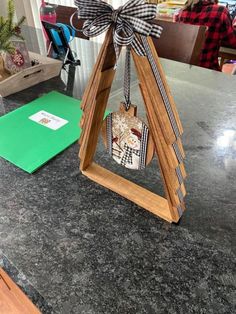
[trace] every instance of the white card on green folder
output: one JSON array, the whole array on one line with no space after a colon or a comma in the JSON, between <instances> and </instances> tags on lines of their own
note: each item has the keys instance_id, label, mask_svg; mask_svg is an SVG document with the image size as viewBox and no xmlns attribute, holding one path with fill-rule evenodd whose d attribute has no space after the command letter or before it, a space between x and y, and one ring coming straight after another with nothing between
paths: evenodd
<instances>
[{"instance_id":1,"label":"white card on green folder","mask_svg":"<svg viewBox=\"0 0 236 314\"><path fill-rule=\"evenodd\" d=\"M82 111L80 108L80 101L57 92L51 92L18 109L4 116L0 117L0 156L26 171L32 173L45 163L79 139L81 131L79 124L80 119L82 115Z\"/></svg>"}]
</instances>

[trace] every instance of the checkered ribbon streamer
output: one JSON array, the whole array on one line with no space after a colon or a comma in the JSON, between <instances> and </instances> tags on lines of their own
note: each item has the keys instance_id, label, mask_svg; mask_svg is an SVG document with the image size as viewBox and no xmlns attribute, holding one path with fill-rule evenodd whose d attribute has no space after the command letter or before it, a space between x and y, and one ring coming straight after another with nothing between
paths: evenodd
<instances>
[{"instance_id":1,"label":"checkered ribbon streamer","mask_svg":"<svg viewBox=\"0 0 236 314\"><path fill-rule=\"evenodd\" d=\"M125 153L121 160L121 165L125 166L127 164L131 164L132 166L133 162L133 154L139 157L140 157L140 150L137 150L130 147L125 143L124 146Z\"/></svg>"},{"instance_id":2,"label":"checkered ribbon streamer","mask_svg":"<svg viewBox=\"0 0 236 314\"><path fill-rule=\"evenodd\" d=\"M75 0L75 4L78 8L78 14L79 18L84 19L83 32L85 36L90 37L98 36L105 31L112 25L113 27L113 39L117 60L119 56L119 47L124 46L128 47L127 51L124 84L125 109L128 110L130 105L130 47L132 47L137 54L144 57L146 54L143 46L138 39L137 34L148 36L160 37L162 31L162 27L148 22L155 18L157 10L157 5L148 3L143 0L130 0L124 5L115 10L112 6L101 0Z\"/></svg>"}]
</instances>

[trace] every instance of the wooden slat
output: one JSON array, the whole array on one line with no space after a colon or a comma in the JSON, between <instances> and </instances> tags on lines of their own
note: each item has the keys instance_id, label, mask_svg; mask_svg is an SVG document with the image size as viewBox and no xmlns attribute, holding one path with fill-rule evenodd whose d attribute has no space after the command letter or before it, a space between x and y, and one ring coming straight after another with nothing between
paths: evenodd
<instances>
[{"instance_id":1,"label":"wooden slat","mask_svg":"<svg viewBox=\"0 0 236 314\"><path fill-rule=\"evenodd\" d=\"M41 313L35 306L21 290L1 268L0 269L0 313L3 314L39 314Z\"/></svg>"},{"instance_id":2,"label":"wooden slat","mask_svg":"<svg viewBox=\"0 0 236 314\"><path fill-rule=\"evenodd\" d=\"M180 168L182 175L184 179L188 176L187 175L184 165L185 164L180 164Z\"/></svg>"},{"instance_id":3,"label":"wooden slat","mask_svg":"<svg viewBox=\"0 0 236 314\"><path fill-rule=\"evenodd\" d=\"M99 86L99 91L103 91L111 87L113 80L115 72L114 67L113 67L111 68L110 68L101 72L101 79L100 77L101 82Z\"/></svg>"},{"instance_id":4,"label":"wooden slat","mask_svg":"<svg viewBox=\"0 0 236 314\"><path fill-rule=\"evenodd\" d=\"M149 84L147 77L146 71L144 70L143 65L148 63L147 57L141 57L134 53L133 52L133 56L137 71L140 82L141 82L140 87L144 101L147 113L149 111L150 120L154 121L153 122L151 128L157 132L157 134L153 135L153 139L155 142L155 136L158 141L160 140L162 144L166 158L166 162L167 162L169 167L174 169L178 166L178 162L175 154L173 150L172 146L167 144L164 137L165 131L164 129L163 131L164 123L162 128L161 123L160 115L159 117L157 112L153 109L158 107L151 96L152 91L148 88ZM178 189L178 181L176 177L174 185L174 190Z\"/></svg>"},{"instance_id":5,"label":"wooden slat","mask_svg":"<svg viewBox=\"0 0 236 314\"><path fill-rule=\"evenodd\" d=\"M180 187L182 193L184 197L185 197L187 193L186 190L185 185L182 183Z\"/></svg>"},{"instance_id":6,"label":"wooden slat","mask_svg":"<svg viewBox=\"0 0 236 314\"><path fill-rule=\"evenodd\" d=\"M170 168L167 161L166 156L165 146L161 145L163 144L161 139L162 135L160 126L158 124L155 114L152 109L152 105L146 87L140 83L140 89L143 96L144 101L146 109L148 121L149 121L150 129L154 141L158 159L164 183L166 187L166 191L171 201L171 205L179 206L179 202L175 192L179 188L179 184L177 178L178 177L173 176L173 173L171 173Z\"/></svg>"},{"instance_id":7,"label":"wooden slat","mask_svg":"<svg viewBox=\"0 0 236 314\"><path fill-rule=\"evenodd\" d=\"M84 139L87 128L88 121L89 117L90 108L94 105L96 95L96 91L97 91L99 87L99 83L101 80L101 73L105 60L107 48L110 44L110 34L111 30L109 30L106 35L105 41L100 51L95 65L93 69L93 71L91 75L86 89L83 96L81 105L81 109L84 111L80 122L80 126L82 129L81 135L79 141L79 143L81 147L79 155L80 159L81 157L81 153L84 149L84 143L83 139Z\"/></svg>"},{"instance_id":8,"label":"wooden slat","mask_svg":"<svg viewBox=\"0 0 236 314\"><path fill-rule=\"evenodd\" d=\"M141 83L145 84L146 88L147 88L149 97L152 99L152 104L159 104L153 108L156 112L156 116L160 125L165 138L166 143L172 145L176 140L176 138L168 115L161 95L154 76L149 62L146 57L142 57L137 55L133 50L132 54L137 70L139 62L140 71L138 71L139 75L139 79Z\"/></svg>"},{"instance_id":9,"label":"wooden slat","mask_svg":"<svg viewBox=\"0 0 236 314\"><path fill-rule=\"evenodd\" d=\"M83 111L81 126L82 130L79 143L80 143L81 147L80 146L81 151L83 150L84 142L84 138L86 138L86 135L88 131L88 127L87 126L89 122L89 119L91 107L93 107L95 103L96 99L95 100L96 94L95 95L94 91L98 90L101 74L101 72L98 72L98 74L96 78L97 80L93 85L94 90L91 90L91 95L87 98L87 102L85 106L84 113Z\"/></svg>"},{"instance_id":10,"label":"wooden slat","mask_svg":"<svg viewBox=\"0 0 236 314\"><path fill-rule=\"evenodd\" d=\"M101 81L101 72L105 70L104 65L105 61L107 58L108 52L108 48L111 48L112 42L112 35L111 37L112 30L110 29L107 33L103 44L98 57L92 73L90 77L89 82L86 89L82 99L81 108L84 112L80 124L80 128L81 126L82 130L80 138L79 143L81 146L79 156L81 159L81 153L84 149L84 143L83 139L84 139L87 128L90 110L91 107L94 106L96 95L98 91L99 85Z\"/></svg>"},{"instance_id":11,"label":"wooden slat","mask_svg":"<svg viewBox=\"0 0 236 314\"><path fill-rule=\"evenodd\" d=\"M171 174L170 169L167 162L161 141L160 142L161 128L154 122L157 122L154 115L147 90L144 85L140 84L140 89L143 96L144 102L146 108L147 116L150 127L150 131L152 135L154 141L157 154L158 161L161 172L165 190L167 198L169 202L170 213L174 220L178 219L178 212L176 209L180 204L179 200L175 192L179 188L177 177L175 177ZM136 64L137 69L140 66Z\"/></svg>"},{"instance_id":12,"label":"wooden slat","mask_svg":"<svg viewBox=\"0 0 236 314\"><path fill-rule=\"evenodd\" d=\"M98 88L94 93L95 95L95 100L90 109L84 137L82 145L80 151L80 160L81 158L80 167L81 170L85 170L91 163L93 159L96 149L99 133L102 125L106 107L110 92L112 81L114 77L115 70L110 68L114 68L116 60L114 46L109 43L112 41L112 33L110 28L106 37L104 44L107 48L106 49L106 53L103 60L101 61L102 65L101 75ZM108 87L104 91L104 86Z\"/></svg>"},{"instance_id":13,"label":"wooden slat","mask_svg":"<svg viewBox=\"0 0 236 314\"><path fill-rule=\"evenodd\" d=\"M182 124L180 120L174 100L172 95L168 84L161 64L156 50L152 40L151 37L148 37L147 40L152 53L154 59L157 66L159 72L168 97L170 103L179 129L181 135L182 133L183 135L183 129Z\"/></svg>"},{"instance_id":14,"label":"wooden slat","mask_svg":"<svg viewBox=\"0 0 236 314\"><path fill-rule=\"evenodd\" d=\"M175 105L174 100L170 91L170 89L167 83L162 67L155 48L151 38L148 37L147 41L154 60L156 64L159 73L164 87L172 109L173 114L175 118L176 123L179 130L179 133L182 134L183 132L183 128ZM183 159L185 155L183 151L183 148L180 141L176 141L178 146L180 145L179 150L182 155ZM163 110L161 108L164 103L162 102L158 102L159 108L160 106L159 110ZM169 145L170 144L168 140L167 134L165 131L165 135L166 141ZM159 112L160 119L161 121L162 115L161 117ZM149 72L146 73L150 73L150 70ZM172 141L171 144L173 143Z\"/></svg>"},{"instance_id":15,"label":"wooden slat","mask_svg":"<svg viewBox=\"0 0 236 314\"><path fill-rule=\"evenodd\" d=\"M152 54L156 64L159 72L165 89L171 106L173 112L178 128L181 135L183 134L183 129L182 124L179 117L175 103L168 84L167 83L165 75L162 67L156 50L152 40L149 36L147 40ZM185 156L183 149L182 144L180 139L177 139L177 145L179 146L179 150L182 155L183 159Z\"/></svg>"},{"instance_id":16,"label":"wooden slat","mask_svg":"<svg viewBox=\"0 0 236 314\"><path fill-rule=\"evenodd\" d=\"M110 91L110 89L107 89L99 94L93 107L90 112L92 116L87 127L88 132L87 132L85 140L84 148L80 156L81 156L80 168L81 170L85 170L91 163L93 159L96 149L96 147L98 140L99 133L102 126L104 114L105 114L106 105L109 97Z\"/></svg>"},{"instance_id":17,"label":"wooden slat","mask_svg":"<svg viewBox=\"0 0 236 314\"><path fill-rule=\"evenodd\" d=\"M92 180L109 189L119 194L135 203L156 215L170 222L174 221L169 213L169 207L168 203L166 199L139 186L134 183L129 181L124 178L119 176L100 166L93 162L85 171L82 171L83 174Z\"/></svg>"},{"instance_id":18,"label":"wooden slat","mask_svg":"<svg viewBox=\"0 0 236 314\"><path fill-rule=\"evenodd\" d=\"M90 110L93 104L96 100L96 95L93 91L95 90L95 91L99 89L100 93L106 89L111 87L115 71L113 67L109 69L104 71L100 73L98 71L97 77L96 75L95 81L92 85L91 90L90 94L86 97L86 104L84 101L83 105L85 106L83 110L84 110L82 118L82 120L80 123L80 127L83 129L87 120L89 116ZM81 141L82 143L82 138Z\"/></svg>"},{"instance_id":19,"label":"wooden slat","mask_svg":"<svg viewBox=\"0 0 236 314\"><path fill-rule=\"evenodd\" d=\"M177 144L181 154L183 158L184 160L186 156L185 153L181 139L182 138L178 138L177 140Z\"/></svg>"},{"instance_id":20,"label":"wooden slat","mask_svg":"<svg viewBox=\"0 0 236 314\"><path fill-rule=\"evenodd\" d=\"M138 74L139 79L141 83L141 87L142 85L147 91L142 93L144 98L146 98L146 102L150 103L146 107L146 112L149 108L153 108L152 112L150 115L154 122L153 127L155 129L158 131L158 139L161 141L167 162L168 162L169 167L175 169L179 164L172 146L166 143L165 131L164 127L165 123L162 121L163 128L161 125L161 117L156 109L160 103L153 102L156 101L152 96L152 90L149 86L148 75L146 74L150 72L151 68L150 67L149 72L145 71L144 65L149 63L146 57L141 57L134 53L133 52L133 56L136 67ZM174 188L177 189L178 187L178 180L176 176ZM184 166L183 164L181 168L183 170ZM184 177L185 172L184 170L183 177ZM144 94L148 94L145 97ZM178 142L181 142L180 138ZM174 171L173 173L174 177L175 175Z\"/></svg>"}]
</instances>

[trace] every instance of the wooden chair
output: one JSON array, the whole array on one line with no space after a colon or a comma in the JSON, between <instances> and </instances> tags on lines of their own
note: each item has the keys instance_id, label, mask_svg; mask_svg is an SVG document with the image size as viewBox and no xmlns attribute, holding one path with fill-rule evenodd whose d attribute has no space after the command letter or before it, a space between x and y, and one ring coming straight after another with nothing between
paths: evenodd
<instances>
[{"instance_id":1,"label":"wooden chair","mask_svg":"<svg viewBox=\"0 0 236 314\"><path fill-rule=\"evenodd\" d=\"M222 71L222 68L226 60L236 60L236 49L231 48L227 47L224 47L222 46L219 51L219 57L221 58L220 61L220 67Z\"/></svg>"},{"instance_id":2,"label":"wooden chair","mask_svg":"<svg viewBox=\"0 0 236 314\"><path fill-rule=\"evenodd\" d=\"M58 5L57 7L56 5L57 22L65 24L70 25L70 19L73 14L77 11L77 9L76 7L72 7L60 5ZM77 29L81 29L83 25L84 21L82 19L78 19L76 15L75 15L73 19L73 24ZM88 37L84 36L82 32L76 32L76 37L85 39L89 39ZM53 5L52 3L51 5Z\"/></svg>"},{"instance_id":3,"label":"wooden chair","mask_svg":"<svg viewBox=\"0 0 236 314\"><path fill-rule=\"evenodd\" d=\"M189 64L194 65L198 65L200 53L204 43L205 38L206 26L199 26L187 24L180 23L176 23L171 21L161 20L155 20L154 23L159 25L163 27L163 31L161 36L159 39L153 38L154 45L159 56L165 58Z\"/></svg>"}]
</instances>

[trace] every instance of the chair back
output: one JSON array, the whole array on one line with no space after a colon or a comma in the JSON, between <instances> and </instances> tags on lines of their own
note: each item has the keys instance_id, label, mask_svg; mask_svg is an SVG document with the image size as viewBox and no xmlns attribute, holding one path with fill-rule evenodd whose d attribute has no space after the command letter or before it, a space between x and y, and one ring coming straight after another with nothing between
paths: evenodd
<instances>
[{"instance_id":1,"label":"chair back","mask_svg":"<svg viewBox=\"0 0 236 314\"><path fill-rule=\"evenodd\" d=\"M199 61L199 57L205 40L205 34L207 27L203 26L193 25L181 23L176 23L171 21L161 20L155 20L154 23L159 25L163 27L163 31L161 36L159 39L153 38L154 45L159 56L165 58L189 64L194 65L198 65Z\"/></svg>"}]
</instances>

